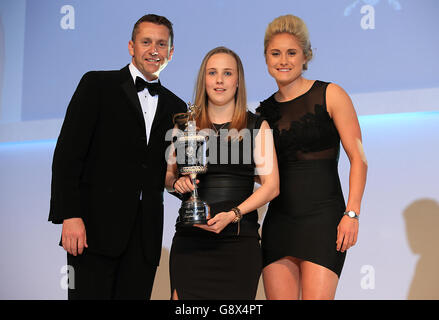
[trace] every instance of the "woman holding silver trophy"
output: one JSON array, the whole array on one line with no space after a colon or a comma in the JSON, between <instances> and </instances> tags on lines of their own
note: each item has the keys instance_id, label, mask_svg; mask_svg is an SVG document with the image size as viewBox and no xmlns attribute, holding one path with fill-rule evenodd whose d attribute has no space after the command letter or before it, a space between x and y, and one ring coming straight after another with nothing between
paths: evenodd
<instances>
[{"instance_id":1,"label":"woman holding silver trophy","mask_svg":"<svg viewBox=\"0 0 439 320\"><path fill-rule=\"evenodd\" d=\"M239 56L231 50L224 47L218 47L208 52L201 64L196 85L195 104L191 109L186 127L175 128L185 130L174 143L175 149L168 164L166 179L166 188L180 194L184 200L177 223L170 255L170 271L172 299L255 299L262 263L257 209L263 206L279 194L279 179L276 154L270 128L267 122L247 110L246 92L243 67ZM255 175L261 186L254 191ZM202 143L200 136L206 137L206 144ZM197 155L193 158L194 148ZM203 215L207 218L204 222Z\"/></svg>"}]
</instances>

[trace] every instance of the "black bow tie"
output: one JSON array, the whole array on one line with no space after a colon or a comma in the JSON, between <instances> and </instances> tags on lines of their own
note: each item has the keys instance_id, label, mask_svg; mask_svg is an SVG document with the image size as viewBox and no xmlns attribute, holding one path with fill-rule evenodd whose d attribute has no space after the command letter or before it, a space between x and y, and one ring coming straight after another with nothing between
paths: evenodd
<instances>
[{"instance_id":1,"label":"black bow tie","mask_svg":"<svg viewBox=\"0 0 439 320\"><path fill-rule=\"evenodd\" d=\"M136 77L135 83L137 91L138 92L143 91L145 88L145 86L148 90L151 96L154 96L159 93L160 87L161 87L160 83L157 82L153 83L146 82L146 81L139 77Z\"/></svg>"}]
</instances>

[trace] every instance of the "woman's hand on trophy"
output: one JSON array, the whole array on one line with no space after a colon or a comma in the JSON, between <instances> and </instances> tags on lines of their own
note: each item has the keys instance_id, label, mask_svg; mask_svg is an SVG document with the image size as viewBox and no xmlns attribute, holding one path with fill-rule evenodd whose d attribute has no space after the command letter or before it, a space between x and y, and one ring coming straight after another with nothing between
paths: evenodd
<instances>
[{"instance_id":1,"label":"woman's hand on trophy","mask_svg":"<svg viewBox=\"0 0 439 320\"><path fill-rule=\"evenodd\" d=\"M198 227L207 231L213 232L218 234L219 233L229 224L234 220L236 216L234 212L233 211L230 211L226 212L221 212L217 214L212 218L207 220L207 225L195 224L193 226Z\"/></svg>"},{"instance_id":2,"label":"woman's hand on trophy","mask_svg":"<svg viewBox=\"0 0 439 320\"><path fill-rule=\"evenodd\" d=\"M180 177L177 179L176 179L173 185L174 190L179 193L183 194L188 192L192 192L194 190L194 186L192 183L192 181L188 175ZM196 181L197 185L199 182L198 178Z\"/></svg>"}]
</instances>

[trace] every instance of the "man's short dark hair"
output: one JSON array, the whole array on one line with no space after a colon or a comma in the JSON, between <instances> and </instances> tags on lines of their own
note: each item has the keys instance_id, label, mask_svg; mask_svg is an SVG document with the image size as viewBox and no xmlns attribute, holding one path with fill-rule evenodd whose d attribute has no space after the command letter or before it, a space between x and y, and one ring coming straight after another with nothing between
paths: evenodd
<instances>
[{"instance_id":1,"label":"man's short dark hair","mask_svg":"<svg viewBox=\"0 0 439 320\"><path fill-rule=\"evenodd\" d=\"M174 36L172 24L166 17L153 14L147 14L140 18L135 24L132 33L132 41L134 42L136 35L137 34L139 25L143 22L150 22L159 25L163 25L167 27L169 31L170 37L170 47L174 46L173 45Z\"/></svg>"}]
</instances>

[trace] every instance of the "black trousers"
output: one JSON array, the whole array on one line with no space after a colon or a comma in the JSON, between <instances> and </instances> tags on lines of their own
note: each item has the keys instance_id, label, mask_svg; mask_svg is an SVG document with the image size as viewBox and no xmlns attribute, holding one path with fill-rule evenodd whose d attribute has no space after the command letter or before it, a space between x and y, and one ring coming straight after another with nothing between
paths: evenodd
<instances>
[{"instance_id":1,"label":"black trousers","mask_svg":"<svg viewBox=\"0 0 439 320\"><path fill-rule=\"evenodd\" d=\"M127 248L121 256L116 258L99 255L85 250L82 255L73 256L67 253L67 262L73 272L69 272L69 279L68 300L77 300L100 299L104 300L117 299L124 300L128 299L133 300L143 300L150 299L156 270L156 266L151 265L145 258L141 240L142 238L140 221L142 212L140 203L139 202L138 216L129 241Z\"/></svg>"}]
</instances>

